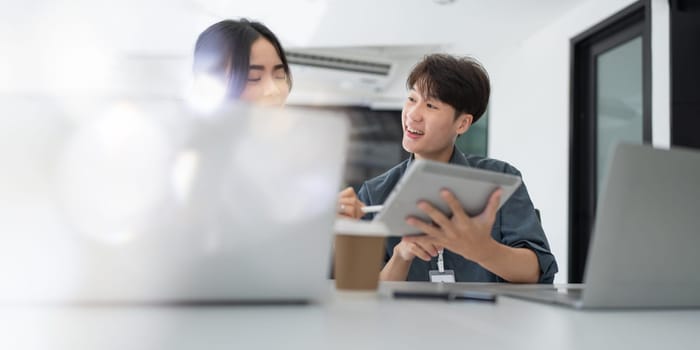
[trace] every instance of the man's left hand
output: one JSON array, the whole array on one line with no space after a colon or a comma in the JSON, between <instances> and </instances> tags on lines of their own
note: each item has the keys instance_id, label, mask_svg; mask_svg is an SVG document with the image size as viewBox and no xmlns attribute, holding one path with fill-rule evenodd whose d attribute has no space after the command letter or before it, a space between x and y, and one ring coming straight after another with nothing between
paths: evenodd
<instances>
[{"instance_id":1,"label":"man's left hand","mask_svg":"<svg viewBox=\"0 0 700 350\"><path fill-rule=\"evenodd\" d=\"M406 222L420 230L426 235L403 237L410 241L420 242L424 245L429 243L435 246L441 246L466 258L477 263L487 260L491 256L497 242L492 238L491 233L500 201L502 191L498 189L491 194L487 206L481 214L473 217L467 215L456 197L449 190L441 190L440 195L447 204L453 214L450 219L438 209L426 201L418 202L418 208L431 218L434 224L424 222L414 217L409 217Z\"/></svg>"}]
</instances>

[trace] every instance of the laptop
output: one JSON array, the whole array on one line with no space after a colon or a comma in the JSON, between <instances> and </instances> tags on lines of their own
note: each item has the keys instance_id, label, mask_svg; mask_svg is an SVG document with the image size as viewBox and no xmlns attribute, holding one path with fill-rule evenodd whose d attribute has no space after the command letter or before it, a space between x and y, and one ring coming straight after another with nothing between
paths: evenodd
<instances>
[{"instance_id":1,"label":"laptop","mask_svg":"<svg viewBox=\"0 0 700 350\"><path fill-rule=\"evenodd\" d=\"M580 308L653 308L700 307L700 256L697 252L700 242L700 152L684 149L662 150L643 145L632 145L622 144L617 147L611 162L608 175L600 193L596 217L584 277L584 286L579 289L557 289L518 291L507 291L505 295Z\"/></svg>"},{"instance_id":2,"label":"laptop","mask_svg":"<svg viewBox=\"0 0 700 350\"><path fill-rule=\"evenodd\" d=\"M321 301L330 290L328 280L337 195L344 169L349 130L347 119L335 112L296 108L270 109L230 106L213 113L197 113L176 100L104 99L67 105L50 98L20 97L3 99L0 116L0 156L4 169L0 181L0 302L28 301L82 303L292 303Z\"/></svg>"}]
</instances>

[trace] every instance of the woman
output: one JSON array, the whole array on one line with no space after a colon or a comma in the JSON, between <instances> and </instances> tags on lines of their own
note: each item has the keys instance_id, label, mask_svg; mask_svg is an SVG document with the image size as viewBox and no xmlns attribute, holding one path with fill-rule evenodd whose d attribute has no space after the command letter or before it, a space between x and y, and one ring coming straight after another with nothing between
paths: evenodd
<instances>
[{"instance_id":1,"label":"woman","mask_svg":"<svg viewBox=\"0 0 700 350\"><path fill-rule=\"evenodd\" d=\"M292 82L289 66L283 49L275 35L262 23L242 19L240 20L225 20L212 25L199 35L195 47L193 68L196 79L203 77L212 78L225 84L225 100L241 100L259 105L274 106L283 106L291 90Z\"/></svg>"}]
</instances>

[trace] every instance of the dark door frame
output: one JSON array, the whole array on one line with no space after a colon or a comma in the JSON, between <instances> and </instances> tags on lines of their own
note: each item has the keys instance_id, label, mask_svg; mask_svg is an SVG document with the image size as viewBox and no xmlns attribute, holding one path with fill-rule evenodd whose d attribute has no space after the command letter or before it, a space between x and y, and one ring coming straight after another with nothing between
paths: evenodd
<instances>
[{"instance_id":1,"label":"dark door frame","mask_svg":"<svg viewBox=\"0 0 700 350\"><path fill-rule=\"evenodd\" d=\"M671 103L670 110L671 116L670 121L671 131L670 140L672 146L700 149L700 136L698 132L700 128L700 101L697 96L700 89L700 66L696 63L700 62L700 2L696 0L669 0L670 42L670 89Z\"/></svg>"},{"instance_id":2,"label":"dark door frame","mask_svg":"<svg viewBox=\"0 0 700 350\"><path fill-rule=\"evenodd\" d=\"M650 0L641 0L627 7L581 34L571 39L570 46L571 57L570 68L570 122L569 207L568 282L573 283L582 283L590 238L595 217L597 188L596 187L597 170L596 161L597 127L594 112L596 108L596 59L599 54L641 35L642 39L643 127L643 139L645 143L651 143L651 7Z\"/></svg>"}]
</instances>

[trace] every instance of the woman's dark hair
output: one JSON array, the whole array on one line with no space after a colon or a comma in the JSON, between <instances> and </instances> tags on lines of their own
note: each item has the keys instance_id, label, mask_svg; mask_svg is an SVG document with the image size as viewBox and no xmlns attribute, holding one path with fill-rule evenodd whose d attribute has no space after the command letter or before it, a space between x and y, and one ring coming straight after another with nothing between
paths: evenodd
<instances>
[{"instance_id":1,"label":"woman's dark hair","mask_svg":"<svg viewBox=\"0 0 700 350\"><path fill-rule=\"evenodd\" d=\"M284 68L290 90L292 85L291 73L285 53L279 41L272 31L261 23L244 19L238 20L226 20L213 24L200 34L195 44L193 70L195 75L204 73L217 77L225 78L228 84L227 93L228 98L238 99L246 86L249 70L251 49L254 42L262 37L270 42L275 48Z\"/></svg>"},{"instance_id":2,"label":"woman's dark hair","mask_svg":"<svg viewBox=\"0 0 700 350\"><path fill-rule=\"evenodd\" d=\"M490 84L488 74L481 64L471 57L457 57L445 54L432 54L427 56L415 66L409 75L406 83L407 89L417 88L427 97L436 99L451 106L455 109L455 118L464 113L472 114L474 124L484 113L488 104L490 93Z\"/></svg>"}]
</instances>

